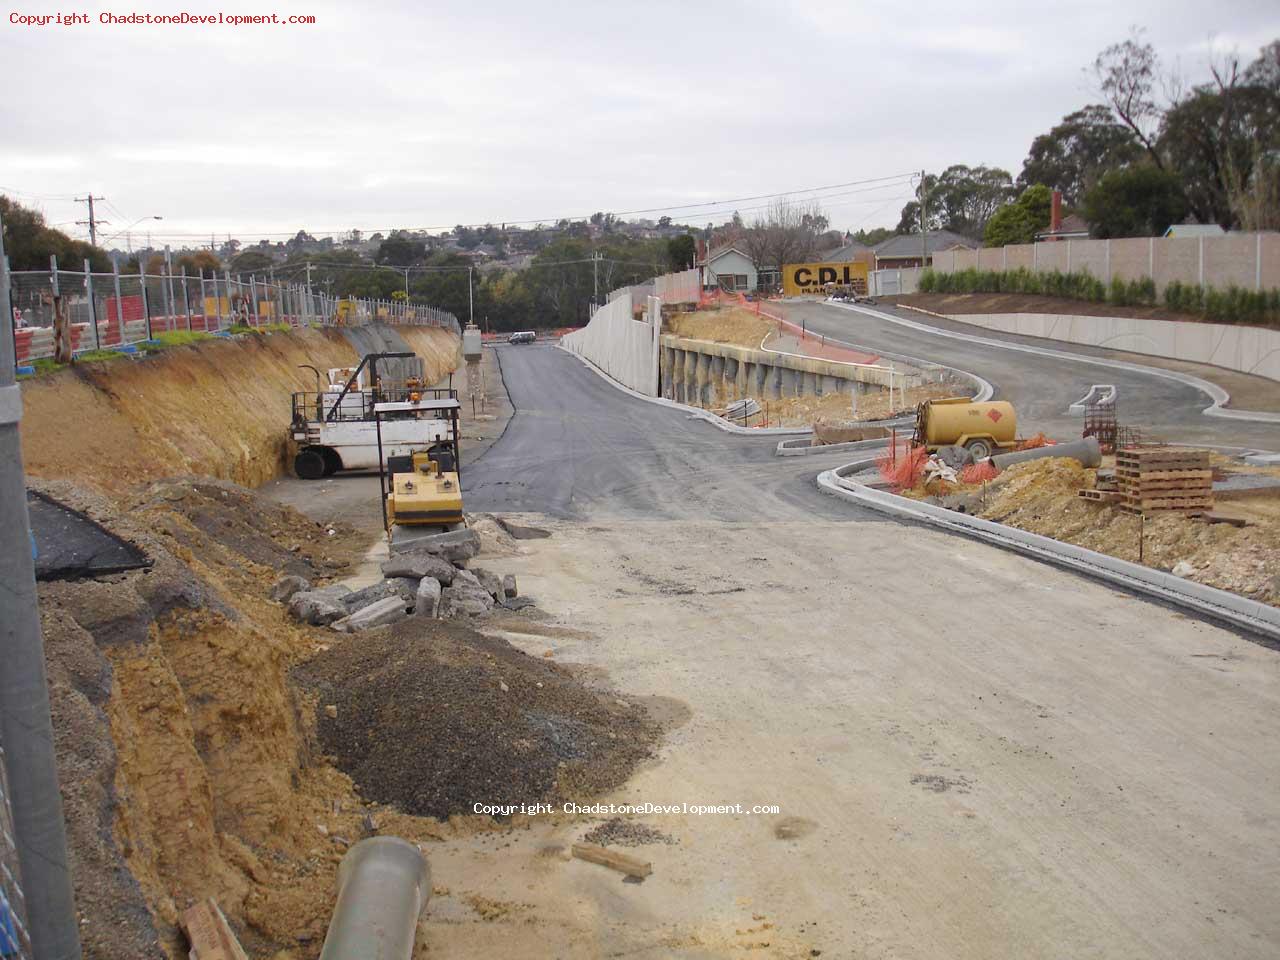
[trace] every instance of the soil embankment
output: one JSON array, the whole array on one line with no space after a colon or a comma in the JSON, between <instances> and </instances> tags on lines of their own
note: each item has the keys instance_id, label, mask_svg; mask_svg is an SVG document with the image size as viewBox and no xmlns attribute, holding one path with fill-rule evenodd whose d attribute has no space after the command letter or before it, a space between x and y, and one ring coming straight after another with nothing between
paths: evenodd
<instances>
[{"instance_id":1,"label":"soil embankment","mask_svg":"<svg viewBox=\"0 0 1280 960\"><path fill-rule=\"evenodd\" d=\"M211 341L174 349L142 362L84 363L72 369L24 383L23 454L28 476L77 481L117 497L140 484L178 475L208 476L256 487L280 473L286 465L291 392L314 388L314 374L299 366L306 363L320 369L357 363L364 341L354 344L346 331L328 329ZM414 350L423 358L429 380L441 378L457 366L459 342L455 335L435 327L393 328L376 325L360 329L360 335L390 348Z\"/></svg>"}]
</instances>

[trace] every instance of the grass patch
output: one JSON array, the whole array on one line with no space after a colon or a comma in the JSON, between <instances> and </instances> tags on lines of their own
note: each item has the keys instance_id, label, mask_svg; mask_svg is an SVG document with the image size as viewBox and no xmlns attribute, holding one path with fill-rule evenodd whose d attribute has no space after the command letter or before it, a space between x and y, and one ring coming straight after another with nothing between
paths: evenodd
<instances>
[{"instance_id":1,"label":"grass patch","mask_svg":"<svg viewBox=\"0 0 1280 960\"><path fill-rule=\"evenodd\" d=\"M258 326L251 326L243 324L236 324L229 328L229 332L233 334L249 334L264 335L268 333L289 332L293 329L288 323L269 323Z\"/></svg>"},{"instance_id":2,"label":"grass patch","mask_svg":"<svg viewBox=\"0 0 1280 960\"><path fill-rule=\"evenodd\" d=\"M83 352L76 355L75 362L97 362L117 360L128 355L120 351L108 349L97 349Z\"/></svg>"},{"instance_id":3,"label":"grass patch","mask_svg":"<svg viewBox=\"0 0 1280 960\"><path fill-rule=\"evenodd\" d=\"M160 333L153 337L153 342L144 342L137 345L139 349L149 353L166 349L172 347L183 346L212 339L212 335L202 331L175 330Z\"/></svg>"}]
</instances>

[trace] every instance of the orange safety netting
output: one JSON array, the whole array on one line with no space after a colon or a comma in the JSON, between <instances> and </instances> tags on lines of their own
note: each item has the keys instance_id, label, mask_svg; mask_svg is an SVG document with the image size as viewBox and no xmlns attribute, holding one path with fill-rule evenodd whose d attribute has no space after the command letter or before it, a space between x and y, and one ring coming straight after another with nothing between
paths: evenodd
<instances>
[{"instance_id":1,"label":"orange safety netting","mask_svg":"<svg viewBox=\"0 0 1280 960\"><path fill-rule=\"evenodd\" d=\"M988 460L980 463L971 464L963 468L959 475L962 482L968 484L976 484L991 480L1001 474L999 469Z\"/></svg>"},{"instance_id":2,"label":"orange safety netting","mask_svg":"<svg viewBox=\"0 0 1280 960\"><path fill-rule=\"evenodd\" d=\"M930 456L924 446L899 445L897 448L891 446L877 461L877 467L883 480L896 490L908 489L917 485L922 477L925 464Z\"/></svg>"},{"instance_id":3,"label":"orange safety netting","mask_svg":"<svg viewBox=\"0 0 1280 960\"><path fill-rule=\"evenodd\" d=\"M1039 448L1056 444L1056 441L1049 439L1043 432L1039 432L1031 437L1018 440L1014 450L1019 451Z\"/></svg>"}]
</instances>

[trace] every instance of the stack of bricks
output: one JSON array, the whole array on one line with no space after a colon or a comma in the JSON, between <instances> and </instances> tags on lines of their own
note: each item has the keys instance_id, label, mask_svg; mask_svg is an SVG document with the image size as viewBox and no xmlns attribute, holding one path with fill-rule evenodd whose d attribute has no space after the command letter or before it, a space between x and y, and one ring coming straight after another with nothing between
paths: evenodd
<instances>
[{"instance_id":1,"label":"stack of bricks","mask_svg":"<svg viewBox=\"0 0 1280 960\"><path fill-rule=\"evenodd\" d=\"M1213 508L1212 473L1208 451L1159 446L1121 448L1116 454L1116 476L1123 499L1120 507L1130 512L1144 514L1160 511L1173 511L1187 513L1207 513Z\"/></svg>"}]
</instances>

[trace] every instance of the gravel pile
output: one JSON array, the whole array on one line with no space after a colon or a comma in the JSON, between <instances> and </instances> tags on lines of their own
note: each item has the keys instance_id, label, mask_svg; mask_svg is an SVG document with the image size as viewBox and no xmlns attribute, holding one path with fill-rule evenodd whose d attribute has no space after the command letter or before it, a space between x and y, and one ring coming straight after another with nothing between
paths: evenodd
<instances>
[{"instance_id":1,"label":"gravel pile","mask_svg":"<svg viewBox=\"0 0 1280 960\"><path fill-rule=\"evenodd\" d=\"M592 829L581 838L582 842L605 846L638 846L652 844L661 844L674 845L679 841L657 829L639 821L616 817L605 821Z\"/></svg>"},{"instance_id":2,"label":"gravel pile","mask_svg":"<svg viewBox=\"0 0 1280 960\"><path fill-rule=\"evenodd\" d=\"M408 813L440 817L475 813L475 804L513 804L587 799L624 782L638 763L649 756L660 732L643 707L587 687L562 666L522 653L503 640L487 637L460 622L411 617L383 630L351 635L297 670L296 680L317 694L317 729L322 748L355 781L365 799L393 805Z\"/></svg>"}]
</instances>

